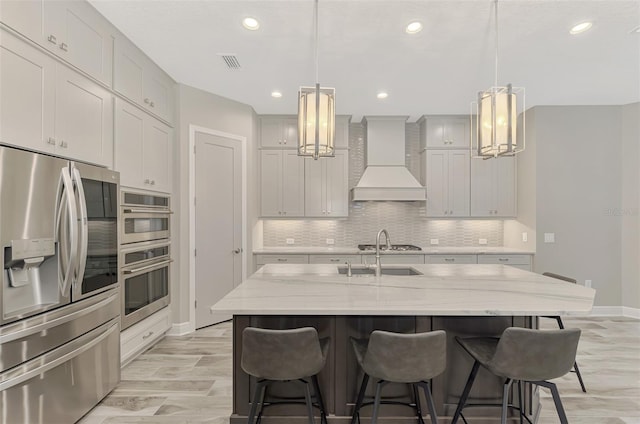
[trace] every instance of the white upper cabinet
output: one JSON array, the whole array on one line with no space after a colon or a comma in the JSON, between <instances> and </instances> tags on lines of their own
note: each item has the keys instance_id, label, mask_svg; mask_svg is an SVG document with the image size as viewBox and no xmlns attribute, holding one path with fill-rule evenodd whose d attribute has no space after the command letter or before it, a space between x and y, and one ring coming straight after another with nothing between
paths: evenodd
<instances>
[{"instance_id":1,"label":"white upper cabinet","mask_svg":"<svg viewBox=\"0 0 640 424\"><path fill-rule=\"evenodd\" d=\"M305 158L305 217L348 217L348 152L344 150L338 150L333 158L321 158L317 160L310 158Z\"/></svg>"},{"instance_id":2,"label":"white upper cabinet","mask_svg":"<svg viewBox=\"0 0 640 424\"><path fill-rule=\"evenodd\" d=\"M261 217L304 217L304 190L304 158L297 156L296 151L284 150L261 150Z\"/></svg>"},{"instance_id":3,"label":"white upper cabinet","mask_svg":"<svg viewBox=\"0 0 640 424\"><path fill-rule=\"evenodd\" d=\"M515 157L500 157L486 160L475 159L471 161L471 216L478 217L516 217L516 188Z\"/></svg>"},{"instance_id":4,"label":"white upper cabinet","mask_svg":"<svg viewBox=\"0 0 640 424\"><path fill-rule=\"evenodd\" d=\"M35 48L0 28L0 111L0 142L20 146L30 149L52 153L54 149L55 89L55 75L56 65L55 61Z\"/></svg>"},{"instance_id":5,"label":"white upper cabinet","mask_svg":"<svg viewBox=\"0 0 640 424\"><path fill-rule=\"evenodd\" d=\"M56 153L70 158L111 167L113 163L113 98L110 92L74 71L62 65L58 65L57 69L55 130L56 146Z\"/></svg>"},{"instance_id":6,"label":"white upper cabinet","mask_svg":"<svg viewBox=\"0 0 640 424\"><path fill-rule=\"evenodd\" d=\"M1 0L0 5L0 19L6 24L41 46L47 49L70 64L110 87L112 80L113 36L111 24L103 17L86 1L13 0Z\"/></svg>"},{"instance_id":7,"label":"white upper cabinet","mask_svg":"<svg viewBox=\"0 0 640 424\"><path fill-rule=\"evenodd\" d=\"M422 148L469 148L470 144L469 118L462 116L424 116L418 121L420 125L420 136Z\"/></svg>"},{"instance_id":8,"label":"white upper cabinet","mask_svg":"<svg viewBox=\"0 0 640 424\"><path fill-rule=\"evenodd\" d=\"M110 167L113 163L113 98L109 91L67 67L55 61L29 44L0 29L0 84L2 91L0 98L2 109L0 116L0 140L5 143L86 162Z\"/></svg>"},{"instance_id":9,"label":"white upper cabinet","mask_svg":"<svg viewBox=\"0 0 640 424\"><path fill-rule=\"evenodd\" d=\"M349 127L351 120L351 116L341 115L343 116L336 116L335 127L335 132L334 147L337 149L347 149L349 146Z\"/></svg>"},{"instance_id":10,"label":"white upper cabinet","mask_svg":"<svg viewBox=\"0 0 640 424\"><path fill-rule=\"evenodd\" d=\"M114 90L126 97L146 110L169 123L173 122L173 81L165 74L143 53L128 40L123 37L118 37L115 42L114 59Z\"/></svg>"},{"instance_id":11,"label":"white upper cabinet","mask_svg":"<svg viewBox=\"0 0 640 424\"><path fill-rule=\"evenodd\" d=\"M428 217L469 217L469 152L465 150L425 150L423 181L427 192L426 212Z\"/></svg>"},{"instance_id":12,"label":"white upper cabinet","mask_svg":"<svg viewBox=\"0 0 640 424\"><path fill-rule=\"evenodd\" d=\"M260 136L261 147L271 147L297 149L298 137L297 118L285 117L262 117L261 120Z\"/></svg>"},{"instance_id":13,"label":"white upper cabinet","mask_svg":"<svg viewBox=\"0 0 640 424\"><path fill-rule=\"evenodd\" d=\"M125 101L118 99L116 103L116 124L115 169L120 172L120 182L122 186L170 193L171 170L170 155L172 132L171 128Z\"/></svg>"}]
</instances>

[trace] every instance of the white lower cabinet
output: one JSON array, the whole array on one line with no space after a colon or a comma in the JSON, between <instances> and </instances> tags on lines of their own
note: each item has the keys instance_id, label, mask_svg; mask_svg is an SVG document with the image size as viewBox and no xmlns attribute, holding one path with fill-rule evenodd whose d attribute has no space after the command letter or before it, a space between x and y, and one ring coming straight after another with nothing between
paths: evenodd
<instances>
[{"instance_id":1,"label":"white lower cabinet","mask_svg":"<svg viewBox=\"0 0 640 424\"><path fill-rule=\"evenodd\" d=\"M532 263L532 256L524 254L507 254L503 255L495 254L485 254L481 255L478 255L478 264L499 264L512 266L530 271Z\"/></svg>"},{"instance_id":2,"label":"white lower cabinet","mask_svg":"<svg viewBox=\"0 0 640 424\"><path fill-rule=\"evenodd\" d=\"M477 259L476 255L436 255L425 255L425 263L430 264L473 264L477 263Z\"/></svg>"},{"instance_id":3,"label":"white lower cabinet","mask_svg":"<svg viewBox=\"0 0 640 424\"><path fill-rule=\"evenodd\" d=\"M317 255L309 255L309 263L312 264L338 264L336 265L344 264L348 262L352 264L358 264L362 262L359 254L351 255L335 255L319 254Z\"/></svg>"},{"instance_id":4,"label":"white lower cabinet","mask_svg":"<svg viewBox=\"0 0 640 424\"><path fill-rule=\"evenodd\" d=\"M162 337L170 327L170 309L166 307L145 319L123 331L120 336L121 350L121 364L123 365L128 363Z\"/></svg>"},{"instance_id":5,"label":"white lower cabinet","mask_svg":"<svg viewBox=\"0 0 640 424\"><path fill-rule=\"evenodd\" d=\"M397 264L424 264L424 255L404 254L381 254L380 260L382 264L392 265ZM375 264L376 260L375 255L362 255L362 264Z\"/></svg>"},{"instance_id":6,"label":"white lower cabinet","mask_svg":"<svg viewBox=\"0 0 640 424\"><path fill-rule=\"evenodd\" d=\"M121 99L116 99L115 135L115 169L121 173L120 184L123 186L165 192L170 192L171 171L170 154L172 134L172 129L163 123L136 107Z\"/></svg>"}]
</instances>

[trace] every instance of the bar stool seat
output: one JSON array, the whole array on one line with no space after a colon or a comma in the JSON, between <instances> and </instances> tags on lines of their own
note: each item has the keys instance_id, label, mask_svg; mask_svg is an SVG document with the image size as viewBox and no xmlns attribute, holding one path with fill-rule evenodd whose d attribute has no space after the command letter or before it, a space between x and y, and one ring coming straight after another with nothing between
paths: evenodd
<instances>
[{"instance_id":1,"label":"bar stool seat","mask_svg":"<svg viewBox=\"0 0 640 424\"><path fill-rule=\"evenodd\" d=\"M368 382L370 377L378 379L373 407L372 424L377 422L378 412L381 401L381 389L387 382L411 384L416 404L409 405L415 407L417 416L420 423L424 423L417 388L422 387L427 401L431 423L438 424L429 380L443 372L446 367L446 333L442 330L425 333L409 334L402 334L376 330L371 333L369 342L360 340L351 339L357 361L364 372L363 380L360 388L351 423L359 422L359 413L362 406Z\"/></svg>"},{"instance_id":2,"label":"bar stool seat","mask_svg":"<svg viewBox=\"0 0 640 424\"><path fill-rule=\"evenodd\" d=\"M243 330L241 366L246 373L258 379L248 419L248 424L253 424L258 405L260 406L256 422L260 422L264 407L275 403L265 404L264 400L268 386L273 382L296 381L303 383L305 388L305 399L309 424L314 424L313 406L320 408L321 423L327 424L326 411L318 382L317 375L324 367L326 360L329 344L329 338L319 340L316 328L308 327L286 330L273 330L248 327ZM317 404L312 403L310 385L312 383ZM290 402L276 402L280 403L292 403Z\"/></svg>"},{"instance_id":3,"label":"bar stool seat","mask_svg":"<svg viewBox=\"0 0 640 424\"><path fill-rule=\"evenodd\" d=\"M470 355L475 361L451 423L456 424L465 406L472 386L480 366L484 367L496 376L506 378L503 387L501 423L506 424L509 391L513 382L518 382L519 394L519 409L522 405L522 383L527 382L549 388L552 394L558 415L562 424L568 424L566 416L556 385L548 381L562 376L569 372L574 362L581 331L577 329L569 329L548 331L511 327L505 330L500 338L489 337L463 338L456 337L457 341ZM524 413L520 409L520 422Z\"/></svg>"}]
</instances>

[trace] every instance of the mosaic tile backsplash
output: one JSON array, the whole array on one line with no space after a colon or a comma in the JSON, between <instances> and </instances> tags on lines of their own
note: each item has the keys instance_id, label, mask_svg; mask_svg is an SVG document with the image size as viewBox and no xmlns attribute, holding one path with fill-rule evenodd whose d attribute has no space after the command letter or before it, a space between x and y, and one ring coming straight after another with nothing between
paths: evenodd
<instances>
[{"instance_id":1,"label":"mosaic tile backsplash","mask_svg":"<svg viewBox=\"0 0 640 424\"><path fill-rule=\"evenodd\" d=\"M334 239L335 246L354 247L360 243L374 243L378 229L387 228L393 244L413 244L425 247L430 245L430 239L439 239L439 246L477 246L480 238L487 239L487 245L495 247L503 245L503 220L438 220L425 217L425 204L421 202L351 202L348 218L329 220L300 219L296 220L264 220L264 229L263 238L265 247L287 247L286 238L293 238L296 246L327 247L326 239ZM353 122L350 127L349 154L349 188L355 186L364 170L363 124ZM416 123L406 125L406 166L419 181L421 171L419 127Z\"/></svg>"}]
</instances>

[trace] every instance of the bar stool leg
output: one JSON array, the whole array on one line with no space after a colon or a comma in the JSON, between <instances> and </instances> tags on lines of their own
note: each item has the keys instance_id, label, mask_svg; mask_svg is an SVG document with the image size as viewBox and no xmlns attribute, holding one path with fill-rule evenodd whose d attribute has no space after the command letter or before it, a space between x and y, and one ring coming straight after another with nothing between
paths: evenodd
<instances>
[{"instance_id":1,"label":"bar stool leg","mask_svg":"<svg viewBox=\"0 0 640 424\"><path fill-rule=\"evenodd\" d=\"M253 401L251 405L250 413L248 419L248 424L253 424L254 422L257 406L264 393L267 383L264 379L257 382ZM262 404L261 407L262 410Z\"/></svg>"},{"instance_id":2,"label":"bar stool leg","mask_svg":"<svg viewBox=\"0 0 640 424\"><path fill-rule=\"evenodd\" d=\"M418 421L419 424L424 424L424 421L422 415L421 405L416 383L413 383L409 385L411 385L414 399L416 415L417 415Z\"/></svg>"},{"instance_id":3,"label":"bar stool leg","mask_svg":"<svg viewBox=\"0 0 640 424\"><path fill-rule=\"evenodd\" d=\"M313 412L313 407L310 390L309 384L308 382L304 380L299 380L302 381L305 385L305 396L308 416L308 420L309 424L315 424Z\"/></svg>"},{"instance_id":4,"label":"bar stool leg","mask_svg":"<svg viewBox=\"0 0 640 424\"><path fill-rule=\"evenodd\" d=\"M352 417L351 424L356 424L356 418L358 423L360 422L359 417L359 411L362 405L367 385L369 380L369 376L365 373L364 373L362 382L356 403L354 408L354 412Z\"/></svg>"},{"instance_id":5,"label":"bar stool leg","mask_svg":"<svg viewBox=\"0 0 640 424\"><path fill-rule=\"evenodd\" d=\"M518 383L518 393L519 401L518 405L519 413L519 418L520 424L523 424L524 404L523 406L523 389L524 384L522 380L520 380L516 383Z\"/></svg>"},{"instance_id":6,"label":"bar stool leg","mask_svg":"<svg viewBox=\"0 0 640 424\"><path fill-rule=\"evenodd\" d=\"M583 392L585 393L587 392L579 369L577 363L578 362L574 362L574 369L579 381L579 383Z\"/></svg>"},{"instance_id":7,"label":"bar stool leg","mask_svg":"<svg viewBox=\"0 0 640 424\"><path fill-rule=\"evenodd\" d=\"M380 380L377 384L375 397L373 409L372 419L371 424L376 424L377 423L378 413L379 408L381 399L381 392L382 386L387 383L383 380Z\"/></svg>"},{"instance_id":8,"label":"bar stool leg","mask_svg":"<svg viewBox=\"0 0 640 424\"><path fill-rule=\"evenodd\" d=\"M437 416L435 411L435 407L433 397L431 391L430 382L424 381L419 383L423 390L427 401L427 406L429 411L431 424L438 424Z\"/></svg>"},{"instance_id":9,"label":"bar stool leg","mask_svg":"<svg viewBox=\"0 0 640 424\"><path fill-rule=\"evenodd\" d=\"M314 388L314 390L319 406L321 414L321 424L327 424L326 411L322 395L318 381L317 375L315 375L311 377Z\"/></svg>"},{"instance_id":10,"label":"bar stool leg","mask_svg":"<svg viewBox=\"0 0 640 424\"><path fill-rule=\"evenodd\" d=\"M469 395L470 391L479 369L480 363L477 361L475 361L462 394L455 412L451 424L456 424L461 414L461 412L464 407Z\"/></svg>"},{"instance_id":11,"label":"bar stool leg","mask_svg":"<svg viewBox=\"0 0 640 424\"><path fill-rule=\"evenodd\" d=\"M501 424L506 424L508 407L508 399L509 393L513 380L507 378L503 386L502 408L501 419Z\"/></svg>"},{"instance_id":12,"label":"bar stool leg","mask_svg":"<svg viewBox=\"0 0 640 424\"><path fill-rule=\"evenodd\" d=\"M561 424L568 424L568 422L564 408L556 385L553 383L546 381L536 381L531 383L545 387L550 389L554 402Z\"/></svg>"}]
</instances>

